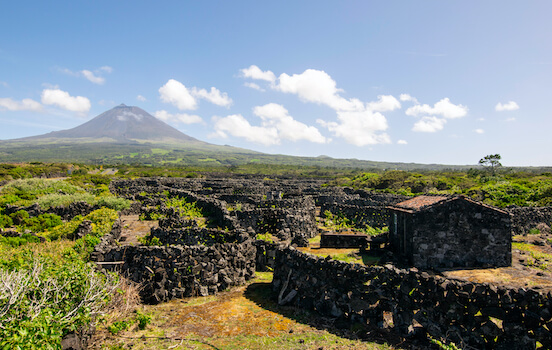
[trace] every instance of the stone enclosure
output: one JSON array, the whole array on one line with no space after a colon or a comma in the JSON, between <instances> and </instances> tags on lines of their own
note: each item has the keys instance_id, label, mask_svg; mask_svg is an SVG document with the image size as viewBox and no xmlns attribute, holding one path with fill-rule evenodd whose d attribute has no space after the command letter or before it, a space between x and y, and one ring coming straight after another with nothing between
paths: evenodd
<instances>
[{"instance_id":1,"label":"stone enclosure","mask_svg":"<svg viewBox=\"0 0 552 350\"><path fill-rule=\"evenodd\" d=\"M253 277L255 270L274 270L273 290L280 303L318 311L322 315L354 324L358 323L395 333L403 337L423 337L427 335L478 348L506 348L513 343L517 349L534 349L537 341L546 348L552 347L550 332L552 325L551 295L532 290L499 288L486 284L477 284L452 280L420 270L426 266L421 255L431 255L430 251L424 251L423 241L411 247L421 257L410 260L420 268L400 269L392 265L378 266L363 266L339 262L302 253L292 247L307 246L309 239L320 233L316 220L323 220L324 211L353 218L356 225L386 226L393 220L394 208L408 198L340 188L323 188L321 180L242 178L176 179L145 179L112 181L111 191L136 202L127 213L165 216L150 233L149 239L156 238L157 245L124 246L117 243L119 228L115 225L111 235L106 236L96 248L93 257L103 267L120 271L143 285L142 296L145 301L153 303L186 296L214 294L230 286L239 285ZM493 208L483 208L453 200L455 213L481 213L481 219L489 218L503 222L501 229L508 229L514 233L522 233L543 222L550 226L552 211L541 209L540 216L533 216L518 208L511 208L513 215L499 213ZM164 204L167 198L182 198L195 203L205 214L207 224L203 226L184 217L181 212ZM440 238L437 233L433 238L447 240L452 247L462 243L446 235ZM500 253L507 244L497 240L488 243ZM418 218L422 223L432 220L428 211ZM444 227L427 226L428 238L433 229L440 233ZM438 221L441 216L450 218L437 209L434 214ZM444 255L455 264L467 264ZM271 237L275 244L257 239ZM476 264L480 263L479 256L470 256ZM462 223L462 217L457 215L455 220ZM449 226L451 221L443 220Z\"/></svg>"}]
</instances>

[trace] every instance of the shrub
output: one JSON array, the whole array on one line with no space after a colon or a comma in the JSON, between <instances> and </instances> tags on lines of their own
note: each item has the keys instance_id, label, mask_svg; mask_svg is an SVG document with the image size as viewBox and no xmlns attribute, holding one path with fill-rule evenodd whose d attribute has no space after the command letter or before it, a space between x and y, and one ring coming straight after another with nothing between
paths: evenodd
<instances>
[{"instance_id":1,"label":"shrub","mask_svg":"<svg viewBox=\"0 0 552 350\"><path fill-rule=\"evenodd\" d=\"M161 243L158 237L147 235L147 236L138 238L138 241L144 245L149 246L157 246L161 245Z\"/></svg>"},{"instance_id":2,"label":"shrub","mask_svg":"<svg viewBox=\"0 0 552 350\"><path fill-rule=\"evenodd\" d=\"M29 213L24 210L20 210L16 212L9 215L15 225L20 225L24 223L29 217Z\"/></svg>"},{"instance_id":3,"label":"shrub","mask_svg":"<svg viewBox=\"0 0 552 350\"><path fill-rule=\"evenodd\" d=\"M40 243L40 238L36 236L29 234L23 234L22 236L18 237L5 237L0 235L0 245L4 245L12 247L17 247L25 245L32 242L33 243Z\"/></svg>"},{"instance_id":4,"label":"shrub","mask_svg":"<svg viewBox=\"0 0 552 350\"><path fill-rule=\"evenodd\" d=\"M10 227L13 225L13 221L9 216L4 214L0 214L0 228Z\"/></svg>"},{"instance_id":5,"label":"shrub","mask_svg":"<svg viewBox=\"0 0 552 350\"><path fill-rule=\"evenodd\" d=\"M47 214L42 214L36 217L26 219L22 225L24 229L29 229L34 232L41 232L54 227L61 225L62 223L61 217L55 214L45 213Z\"/></svg>"},{"instance_id":6,"label":"shrub","mask_svg":"<svg viewBox=\"0 0 552 350\"><path fill-rule=\"evenodd\" d=\"M109 208L118 211L129 208L131 203L131 201L126 199L112 196L104 196L97 199L96 198L95 204L100 205L98 206Z\"/></svg>"},{"instance_id":7,"label":"shrub","mask_svg":"<svg viewBox=\"0 0 552 350\"><path fill-rule=\"evenodd\" d=\"M69 259L48 260L38 257L31 256L32 260L29 264L12 270L0 269L0 278L3 282L0 286L0 295L7 296L0 298L0 349L60 349L63 334L74 331L87 324L106 307L109 298L117 286L117 280L114 276L97 273L92 265L78 259Z\"/></svg>"}]
</instances>

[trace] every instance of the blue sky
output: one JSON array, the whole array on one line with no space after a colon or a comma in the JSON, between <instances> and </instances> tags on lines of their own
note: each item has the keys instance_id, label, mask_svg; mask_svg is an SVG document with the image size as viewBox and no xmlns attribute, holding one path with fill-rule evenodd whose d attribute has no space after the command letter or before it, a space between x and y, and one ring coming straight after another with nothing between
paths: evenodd
<instances>
[{"instance_id":1,"label":"blue sky","mask_svg":"<svg viewBox=\"0 0 552 350\"><path fill-rule=\"evenodd\" d=\"M76 126L121 103L138 106L190 136L216 144L226 144L271 153L417 163L475 164L486 154L501 153L504 165L552 166L552 100L552 1L159 1L97 1L9 1L0 6L0 139L20 138Z\"/></svg>"}]
</instances>

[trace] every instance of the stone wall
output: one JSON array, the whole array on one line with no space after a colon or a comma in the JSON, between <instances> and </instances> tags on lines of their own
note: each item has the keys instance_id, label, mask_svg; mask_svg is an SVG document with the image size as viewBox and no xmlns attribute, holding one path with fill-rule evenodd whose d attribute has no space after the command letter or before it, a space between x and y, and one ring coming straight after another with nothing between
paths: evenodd
<instances>
[{"instance_id":1,"label":"stone wall","mask_svg":"<svg viewBox=\"0 0 552 350\"><path fill-rule=\"evenodd\" d=\"M364 234L334 234L322 233L320 241L320 248L358 248L367 246L368 239L368 235Z\"/></svg>"},{"instance_id":2,"label":"stone wall","mask_svg":"<svg viewBox=\"0 0 552 350\"><path fill-rule=\"evenodd\" d=\"M117 270L142 286L140 293L143 301L147 303L156 303L182 297L214 294L231 286L241 285L254 276L255 268L255 248L250 239L240 243L220 243L209 246L184 246L180 245L168 246L114 246L102 254L94 254L95 259L104 267ZM104 262L118 262L111 265Z\"/></svg>"},{"instance_id":3,"label":"stone wall","mask_svg":"<svg viewBox=\"0 0 552 350\"><path fill-rule=\"evenodd\" d=\"M506 210L512 214L512 228L513 234L518 234L523 235L528 234L530 230L535 228L541 224L545 224L549 227L552 227L552 207L510 207Z\"/></svg>"},{"instance_id":4,"label":"stone wall","mask_svg":"<svg viewBox=\"0 0 552 350\"><path fill-rule=\"evenodd\" d=\"M312 197L308 196L302 198L267 201L261 201L256 207L247 207L241 210L235 210L232 214L236 215L237 221L242 228L251 228L255 233L262 234L270 233L272 235L282 241L290 241L300 246L307 246L309 238L316 236L318 232L315 214L315 205Z\"/></svg>"},{"instance_id":5,"label":"stone wall","mask_svg":"<svg viewBox=\"0 0 552 350\"><path fill-rule=\"evenodd\" d=\"M380 228L388 225L389 217L389 211L384 207L398 203L411 197L398 195L377 193L360 190L355 190L348 188L336 188L332 187L323 189L316 198L316 203L320 208L320 216L324 217L324 212L328 211L335 215L343 215L352 220L356 227L361 228L368 226Z\"/></svg>"},{"instance_id":6,"label":"stone wall","mask_svg":"<svg viewBox=\"0 0 552 350\"><path fill-rule=\"evenodd\" d=\"M390 265L369 267L356 264L349 264L302 253L293 249L280 249L276 251L273 285L280 304L290 304L303 308L318 311L321 315L335 318L352 323L360 323L394 332L403 337L430 335L435 338L447 339L462 347L469 346L479 349L535 349L537 340L546 349L552 348L552 334L547 330L552 328L552 294L543 295L534 290L518 289L508 289L487 284L481 284L451 280L421 272L414 268L407 270L398 269Z\"/></svg>"}]
</instances>

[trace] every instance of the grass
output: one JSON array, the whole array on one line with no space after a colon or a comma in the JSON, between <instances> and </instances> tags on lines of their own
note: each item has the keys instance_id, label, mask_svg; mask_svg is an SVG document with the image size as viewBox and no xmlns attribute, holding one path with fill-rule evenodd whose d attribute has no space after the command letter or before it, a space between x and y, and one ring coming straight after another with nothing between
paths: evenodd
<instances>
[{"instance_id":1,"label":"grass","mask_svg":"<svg viewBox=\"0 0 552 350\"><path fill-rule=\"evenodd\" d=\"M544 252L534 245L529 243L513 242L512 244L512 248L529 253L531 260L528 259L527 264L530 266L536 267L542 270L548 270L552 263L552 254Z\"/></svg>"},{"instance_id":2,"label":"grass","mask_svg":"<svg viewBox=\"0 0 552 350\"><path fill-rule=\"evenodd\" d=\"M110 349L151 349L155 348L188 349L319 349L392 349L389 345L350 339L345 336L347 331L340 332L327 325L323 327L315 325L323 321L314 314L303 310L290 307L280 307L274 302L270 283L273 274L269 272L261 273L257 272L257 276L245 286L231 289L214 296L182 299L153 306L143 306L142 312L152 315L150 325L143 331L134 326L115 335L100 327L94 339L93 348Z\"/></svg>"}]
</instances>

